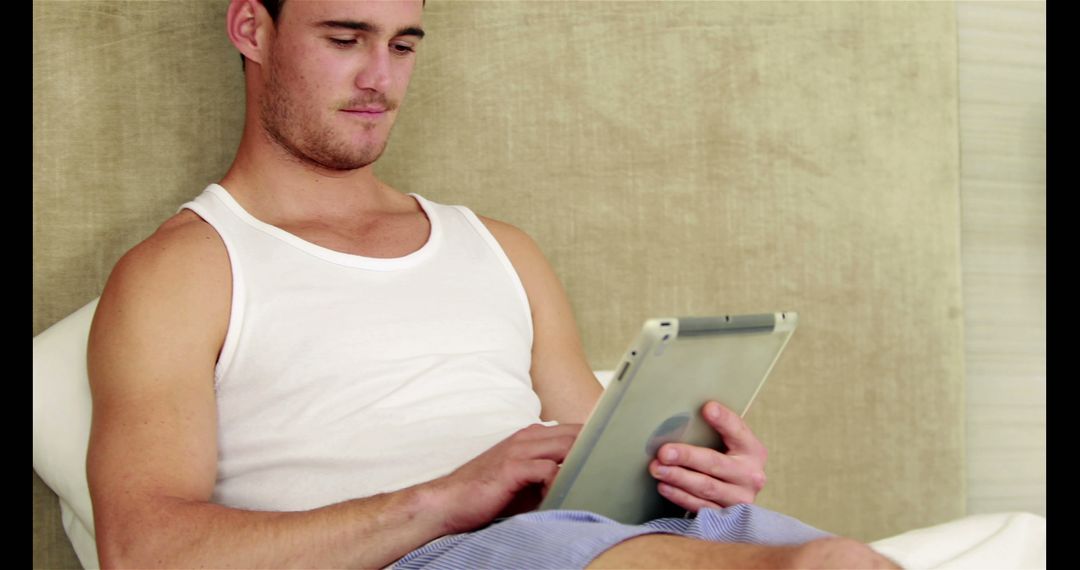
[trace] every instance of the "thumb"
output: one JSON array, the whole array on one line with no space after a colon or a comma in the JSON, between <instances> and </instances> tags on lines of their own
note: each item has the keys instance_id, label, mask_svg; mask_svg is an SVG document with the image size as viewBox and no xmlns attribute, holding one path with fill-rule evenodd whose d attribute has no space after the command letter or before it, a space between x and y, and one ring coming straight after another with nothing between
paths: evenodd
<instances>
[{"instance_id":1,"label":"thumb","mask_svg":"<svg viewBox=\"0 0 1080 570\"><path fill-rule=\"evenodd\" d=\"M753 448L756 438L738 413L716 401L709 401L702 407L702 414L707 423L720 435L728 451L746 451Z\"/></svg>"}]
</instances>

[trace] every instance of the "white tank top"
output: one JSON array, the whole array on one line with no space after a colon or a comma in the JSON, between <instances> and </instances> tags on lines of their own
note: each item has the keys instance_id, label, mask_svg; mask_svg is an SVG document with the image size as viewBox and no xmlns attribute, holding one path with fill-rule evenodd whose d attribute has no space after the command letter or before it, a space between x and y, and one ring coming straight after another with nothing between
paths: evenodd
<instances>
[{"instance_id":1,"label":"white tank top","mask_svg":"<svg viewBox=\"0 0 1080 570\"><path fill-rule=\"evenodd\" d=\"M226 246L232 270L233 295L228 330L214 375L218 410L218 473L212 501L235 508L282 511L305 510L402 488L445 475L519 429L539 420L541 404L530 383L532 322L526 293L507 256L481 221L467 207L436 204L412 193L430 221L430 237L421 249L400 258L367 258L321 247L250 216L220 185L212 184L199 196L179 208L192 210L217 230Z\"/></svg>"}]
</instances>

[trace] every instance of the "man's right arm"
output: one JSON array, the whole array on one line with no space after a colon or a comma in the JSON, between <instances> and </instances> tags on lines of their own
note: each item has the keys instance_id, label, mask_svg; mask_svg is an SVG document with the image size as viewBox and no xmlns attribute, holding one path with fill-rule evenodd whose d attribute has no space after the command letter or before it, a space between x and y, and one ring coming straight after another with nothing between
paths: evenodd
<instances>
[{"instance_id":1,"label":"man's right arm","mask_svg":"<svg viewBox=\"0 0 1080 570\"><path fill-rule=\"evenodd\" d=\"M102 294L90 333L88 363L94 412L86 467L93 505L99 557L102 567L134 566L235 567L382 567L439 535L468 530L492 520L520 488L536 482L549 482L577 432L571 427L548 428L541 426L522 431L447 477L402 490L300 512L264 512L233 509L210 502L217 474L217 437L214 367L227 330L231 293L231 272L227 253L215 230L188 211L177 215L120 260ZM491 490L486 501L476 501L477 485Z\"/></svg>"}]
</instances>

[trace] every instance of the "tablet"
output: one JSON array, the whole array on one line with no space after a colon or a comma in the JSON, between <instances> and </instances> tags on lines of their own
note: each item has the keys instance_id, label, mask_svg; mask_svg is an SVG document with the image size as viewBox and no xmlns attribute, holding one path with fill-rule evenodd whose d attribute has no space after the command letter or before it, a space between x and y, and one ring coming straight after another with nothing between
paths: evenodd
<instances>
[{"instance_id":1,"label":"tablet","mask_svg":"<svg viewBox=\"0 0 1080 570\"><path fill-rule=\"evenodd\" d=\"M797 313L785 313L649 319L628 349L608 385L564 461L539 509L587 510L627 524L638 524L660 517L683 516L686 512L658 494L657 481L647 470L659 447L672 441L724 450L722 439L700 414L703 403L713 399L744 416L797 325Z\"/></svg>"}]
</instances>

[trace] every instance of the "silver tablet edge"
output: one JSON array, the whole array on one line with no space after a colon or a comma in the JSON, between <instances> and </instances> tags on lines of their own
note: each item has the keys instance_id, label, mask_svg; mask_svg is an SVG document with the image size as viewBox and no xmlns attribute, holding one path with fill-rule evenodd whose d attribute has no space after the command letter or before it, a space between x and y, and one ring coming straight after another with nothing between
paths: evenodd
<instances>
[{"instance_id":1,"label":"silver tablet edge","mask_svg":"<svg viewBox=\"0 0 1080 570\"><path fill-rule=\"evenodd\" d=\"M558 508L583 466L583 461L570 462L571 456L586 453L600 437L639 368L633 365L638 356L652 350L656 343L680 336L697 336L759 330L763 333L786 333L783 343L762 378L767 379L790 339L798 321L798 315L795 311L760 314L710 317L677 317L648 319L623 356L598 404L586 419L585 426L589 426L593 416L602 415L603 423L582 433L583 439L576 440L563 464L571 463L576 466L573 473L569 472L555 481L559 484L552 487L539 508L544 509ZM764 385L762 381L739 416L744 416Z\"/></svg>"}]
</instances>

